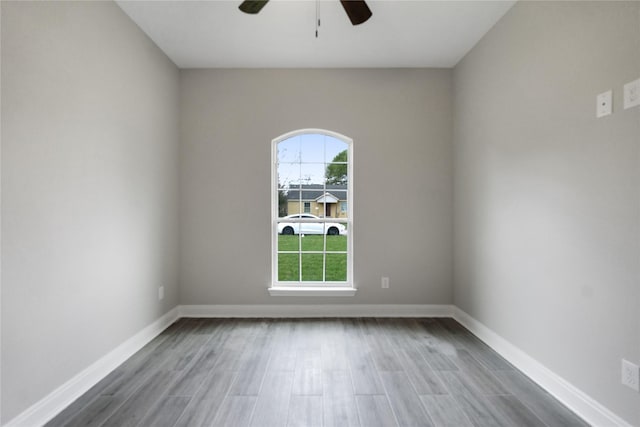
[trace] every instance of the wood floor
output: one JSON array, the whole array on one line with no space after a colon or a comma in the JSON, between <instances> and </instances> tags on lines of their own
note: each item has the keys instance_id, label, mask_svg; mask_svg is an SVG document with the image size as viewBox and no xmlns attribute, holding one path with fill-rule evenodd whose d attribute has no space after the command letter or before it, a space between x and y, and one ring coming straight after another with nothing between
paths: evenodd
<instances>
[{"instance_id":1,"label":"wood floor","mask_svg":"<svg viewBox=\"0 0 640 427\"><path fill-rule=\"evenodd\" d=\"M233 426L305 426L364 426L507 426L587 426L581 420L452 319L406 319L342 318L338 319L182 319L170 327L51 421L47 426Z\"/></svg>"}]
</instances>

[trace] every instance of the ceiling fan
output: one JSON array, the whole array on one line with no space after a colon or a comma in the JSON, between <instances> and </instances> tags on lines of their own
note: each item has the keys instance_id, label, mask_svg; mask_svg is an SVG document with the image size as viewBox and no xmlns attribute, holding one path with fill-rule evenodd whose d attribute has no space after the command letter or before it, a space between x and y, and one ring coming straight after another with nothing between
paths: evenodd
<instances>
[{"instance_id":1,"label":"ceiling fan","mask_svg":"<svg viewBox=\"0 0 640 427\"><path fill-rule=\"evenodd\" d=\"M353 25L358 25L367 21L373 14L364 0L339 0ZM249 14L255 14L259 13L269 0L245 0L239 7L240 10Z\"/></svg>"}]
</instances>

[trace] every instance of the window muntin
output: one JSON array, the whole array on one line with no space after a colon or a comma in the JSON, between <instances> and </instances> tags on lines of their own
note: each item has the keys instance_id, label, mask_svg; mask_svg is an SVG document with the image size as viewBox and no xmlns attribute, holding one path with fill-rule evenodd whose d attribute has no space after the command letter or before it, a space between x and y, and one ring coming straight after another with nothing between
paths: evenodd
<instances>
[{"instance_id":1,"label":"window muntin","mask_svg":"<svg viewBox=\"0 0 640 427\"><path fill-rule=\"evenodd\" d=\"M273 222L272 241L272 283L278 286L352 286L352 227L351 202L352 188L351 169L353 153L351 140L335 133L319 130L310 130L290 133L273 141L272 154Z\"/></svg>"}]
</instances>

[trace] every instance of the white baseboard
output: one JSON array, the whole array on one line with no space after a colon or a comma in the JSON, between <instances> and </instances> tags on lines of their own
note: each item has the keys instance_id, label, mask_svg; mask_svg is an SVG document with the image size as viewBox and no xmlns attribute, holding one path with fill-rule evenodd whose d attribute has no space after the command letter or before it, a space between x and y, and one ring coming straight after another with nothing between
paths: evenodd
<instances>
[{"instance_id":1,"label":"white baseboard","mask_svg":"<svg viewBox=\"0 0 640 427\"><path fill-rule=\"evenodd\" d=\"M624 427L632 427L632 426L583 392L533 358L523 351L465 312L454 306L453 315L454 319L464 326L508 361L561 402L590 424L597 427L611 427L615 426Z\"/></svg>"},{"instance_id":2,"label":"white baseboard","mask_svg":"<svg viewBox=\"0 0 640 427\"><path fill-rule=\"evenodd\" d=\"M105 377L116 368L178 319L178 310L175 308L170 311L136 334L111 351L81 372L9 422L5 427L42 426Z\"/></svg>"},{"instance_id":3,"label":"white baseboard","mask_svg":"<svg viewBox=\"0 0 640 427\"><path fill-rule=\"evenodd\" d=\"M298 305L284 305L183 305L178 307L180 317L238 317L253 318L257 317L274 318L310 318L333 317L452 317L454 307L450 305L382 304L370 304Z\"/></svg>"}]
</instances>

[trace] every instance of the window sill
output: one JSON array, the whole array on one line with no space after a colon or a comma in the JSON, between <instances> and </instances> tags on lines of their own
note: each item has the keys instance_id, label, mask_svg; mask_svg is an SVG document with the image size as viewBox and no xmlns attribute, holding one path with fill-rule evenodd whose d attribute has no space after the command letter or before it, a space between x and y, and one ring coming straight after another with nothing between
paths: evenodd
<instances>
[{"instance_id":1,"label":"window sill","mask_svg":"<svg viewBox=\"0 0 640 427\"><path fill-rule=\"evenodd\" d=\"M271 296L334 296L347 297L354 296L357 290L356 288L350 287L301 287L279 286L274 286L267 289Z\"/></svg>"}]
</instances>

